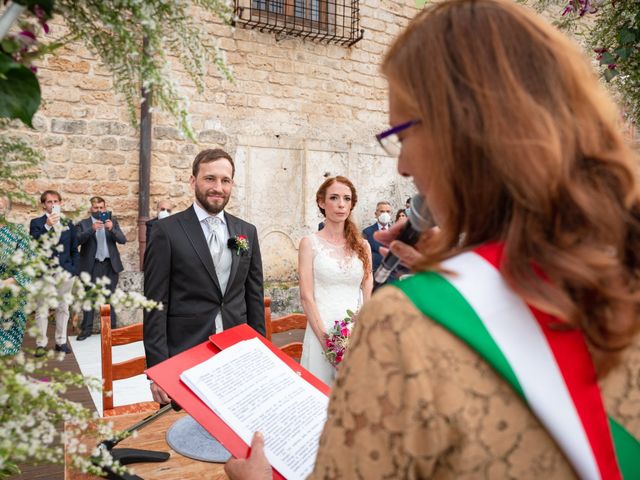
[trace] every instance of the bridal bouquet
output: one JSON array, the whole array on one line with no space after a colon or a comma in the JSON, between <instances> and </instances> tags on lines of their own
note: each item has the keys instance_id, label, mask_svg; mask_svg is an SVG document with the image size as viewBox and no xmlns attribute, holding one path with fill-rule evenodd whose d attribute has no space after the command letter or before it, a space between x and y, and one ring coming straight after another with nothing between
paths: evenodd
<instances>
[{"instance_id":1,"label":"bridal bouquet","mask_svg":"<svg viewBox=\"0 0 640 480\"><path fill-rule=\"evenodd\" d=\"M326 345L325 356L332 365L336 367L343 359L349 344L349 339L354 323L354 314L351 310L347 310L347 315L344 319L335 321L333 327L329 330Z\"/></svg>"}]
</instances>

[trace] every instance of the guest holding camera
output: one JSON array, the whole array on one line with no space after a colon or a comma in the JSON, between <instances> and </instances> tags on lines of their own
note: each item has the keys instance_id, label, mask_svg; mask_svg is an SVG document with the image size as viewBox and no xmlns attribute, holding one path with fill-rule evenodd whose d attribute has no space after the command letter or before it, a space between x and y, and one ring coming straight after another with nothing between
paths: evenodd
<instances>
[{"instance_id":1,"label":"guest holding camera","mask_svg":"<svg viewBox=\"0 0 640 480\"><path fill-rule=\"evenodd\" d=\"M92 282L101 277L107 277L111 280L107 287L113 293L118 283L119 274L123 269L117 244L126 244L125 236L120 228L116 219L112 217L112 212L106 210L106 202L102 197L95 196L90 199L91 206L90 210L91 216L79 222L76 227L77 237L80 250L78 273L85 272L90 273ZM91 335L94 311L84 311L80 334L76 337L78 341L82 341ZM116 316L114 308L111 308L111 324L112 328L116 326Z\"/></svg>"},{"instance_id":2,"label":"guest holding camera","mask_svg":"<svg viewBox=\"0 0 640 480\"><path fill-rule=\"evenodd\" d=\"M76 232L73 224L70 220L61 218L62 197L59 192L52 190L45 190L40 197L40 201L45 214L31 220L29 232L34 239L39 239L44 236L51 235L59 235L57 246L62 247L60 251L55 250L52 257L57 257L60 267L72 275L76 274L78 254ZM67 342L67 326L69 318L69 306L64 299L65 295L72 290L74 277L64 279L57 275L60 302L55 310L55 351L61 351L67 354L72 352ZM35 316L38 331L35 356L40 357L45 355L48 341L47 332L48 315L38 307Z\"/></svg>"}]
</instances>

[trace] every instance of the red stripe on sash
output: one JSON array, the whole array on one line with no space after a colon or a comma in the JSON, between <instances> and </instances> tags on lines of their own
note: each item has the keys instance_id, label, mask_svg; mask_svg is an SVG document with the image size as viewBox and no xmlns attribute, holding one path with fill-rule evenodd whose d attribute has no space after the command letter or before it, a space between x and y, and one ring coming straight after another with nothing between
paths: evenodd
<instances>
[{"instance_id":1,"label":"red stripe on sash","mask_svg":"<svg viewBox=\"0 0 640 480\"><path fill-rule=\"evenodd\" d=\"M582 424L596 460L602 479L609 480L617 480L622 478L617 462L607 416L605 412L594 366L581 330L564 330L552 329L551 325L559 323L558 319L531 306L527 305L535 317L545 336L561 372ZM504 249L502 244L487 244L478 248L474 251L498 270Z\"/></svg>"}]
</instances>

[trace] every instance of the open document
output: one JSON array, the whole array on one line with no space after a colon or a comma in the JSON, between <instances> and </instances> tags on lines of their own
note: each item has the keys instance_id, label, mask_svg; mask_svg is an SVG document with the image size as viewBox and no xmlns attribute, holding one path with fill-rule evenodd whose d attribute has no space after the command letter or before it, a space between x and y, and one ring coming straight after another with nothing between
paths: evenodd
<instances>
[{"instance_id":1,"label":"open document","mask_svg":"<svg viewBox=\"0 0 640 480\"><path fill-rule=\"evenodd\" d=\"M281 360L258 339L254 338L238 342L205 361L183 372L179 378L230 427L249 445L255 430L264 433L266 456L273 467L289 480L306 478L312 471L315 461L320 435L326 420L328 397L303 379Z\"/></svg>"}]
</instances>

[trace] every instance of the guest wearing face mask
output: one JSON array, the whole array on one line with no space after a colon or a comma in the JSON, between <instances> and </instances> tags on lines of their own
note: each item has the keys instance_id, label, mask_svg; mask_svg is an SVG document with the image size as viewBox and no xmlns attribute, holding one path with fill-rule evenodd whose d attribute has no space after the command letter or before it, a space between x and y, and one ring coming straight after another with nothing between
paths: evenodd
<instances>
[{"instance_id":1,"label":"guest wearing face mask","mask_svg":"<svg viewBox=\"0 0 640 480\"><path fill-rule=\"evenodd\" d=\"M151 232L153 227L157 221L166 218L171 215L172 211L172 203L168 200L160 200L157 204L157 216L154 218L146 222L146 243L148 246L151 238Z\"/></svg>"},{"instance_id":2,"label":"guest wearing face mask","mask_svg":"<svg viewBox=\"0 0 640 480\"><path fill-rule=\"evenodd\" d=\"M381 244L374 239L374 232L381 230L387 230L391 224L391 218L392 208L389 202L385 201L378 201L375 212L376 222L363 230L363 235L370 244L372 253L372 267L374 274L382 260L382 256L379 250Z\"/></svg>"}]
</instances>

